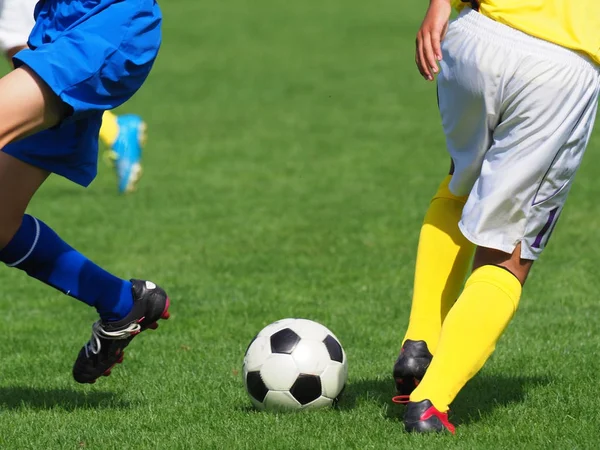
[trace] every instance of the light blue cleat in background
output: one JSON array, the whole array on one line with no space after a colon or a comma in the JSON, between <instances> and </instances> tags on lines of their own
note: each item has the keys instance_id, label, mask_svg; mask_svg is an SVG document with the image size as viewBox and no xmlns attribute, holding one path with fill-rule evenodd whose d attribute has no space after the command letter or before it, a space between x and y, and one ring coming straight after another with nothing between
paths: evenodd
<instances>
[{"instance_id":1,"label":"light blue cleat in background","mask_svg":"<svg viewBox=\"0 0 600 450\"><path fill-rule=\"evenodd\" d=\"M120 193L126 193L134 191L137 183L142 174L141 159L142 155L142 151L146 141L146 124L139 116L129 114L116 117L119 128L119 132L116 140L112 148L112 154L118 179L118 188Z\"/></svg>"}]
</instances>

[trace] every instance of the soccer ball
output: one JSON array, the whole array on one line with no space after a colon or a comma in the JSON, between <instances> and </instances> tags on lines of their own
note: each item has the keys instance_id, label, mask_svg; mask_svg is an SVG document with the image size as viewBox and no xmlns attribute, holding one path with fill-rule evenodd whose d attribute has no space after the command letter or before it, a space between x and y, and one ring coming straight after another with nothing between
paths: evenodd
<instances>
[{"instance_id":1,"label":"soccer ball","mask_svg":"<svg viewBox=\"0 0 600 450\"><path fill-rule=\"evenodd\" d=\"M331 331L319 323L304 319L283 319L267 326L252 340L246 352L243 365L243 377L247 391L254 406L260 410L289 410L316 409L330 406L336 402L344 387L347 379L347 361L345 353L339 341Z\"/></svg>"}]
</instances>

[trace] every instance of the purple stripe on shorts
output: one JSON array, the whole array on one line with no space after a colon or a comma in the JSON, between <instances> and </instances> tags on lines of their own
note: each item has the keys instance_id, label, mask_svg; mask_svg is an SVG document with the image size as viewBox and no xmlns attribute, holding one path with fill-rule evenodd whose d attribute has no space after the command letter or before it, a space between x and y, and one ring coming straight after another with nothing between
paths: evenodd
<instances>
[{"instance_id":1,"label":"purple stripe on shorts","mask_svg":"<svg viewBox=\"0 0 600 450\"><path fill-rule=\"evenodd\" d=\"M545 235L552 225L552 224L559 209L558 206L550 211L548 219L546 223L540 232L537 236L532 246L532 248L540 248L543 239Z\"/></svg>"}]
</instances>

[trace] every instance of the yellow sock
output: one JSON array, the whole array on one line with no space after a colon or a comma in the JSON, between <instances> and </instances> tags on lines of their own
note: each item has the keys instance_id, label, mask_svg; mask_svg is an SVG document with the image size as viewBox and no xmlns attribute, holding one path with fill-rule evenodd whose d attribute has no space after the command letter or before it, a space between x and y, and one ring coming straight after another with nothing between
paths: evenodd
<instances>
[{"instance_id":1,"label":"yellow sock","mask_svg":"<svg viewBox=\"0 0 600 450\"><path fill-rule=\"evenodd\" d=\"M439 411L445 412L460 390L481 368L494 350L498 340L512 318L518 306L522 288L520 282L509 272L499 267L488 265L475 270L467 281L464 291L450 311L444 322L437 351L422 381L411 395L409 400L417 402L426 399L430 400Z\"/></svg>"},{"instance_id":2,"label":"yellow sock","mask_svg":"<svg viewBox=\"0 0 600 450\"><path fill-rule=\"evenodd\" d=\"M99 136L101 140L107 147L111 148L114 144L117 138L119 131L119 127L117 121L117 116L113 113L109 111L105 111L103 115L101 128L100 131Z\"/></svg>"},{"instance_id":3,"label":"yellow sock","mask_svg":"<svg viewBox=\"0 0 600 450\"><path fill-rule=\"evenodd\" d=\"M466 197L458 197L452 194L448 187L452 176L446 176L432 200L422 225L417 254L412 305L408 329L404 339L419 340L425 341L431 353L435 354L442 324L448 312L457 299L469 268L475 246L463 236L458 227Z\"/></svg>"}]
</instances>

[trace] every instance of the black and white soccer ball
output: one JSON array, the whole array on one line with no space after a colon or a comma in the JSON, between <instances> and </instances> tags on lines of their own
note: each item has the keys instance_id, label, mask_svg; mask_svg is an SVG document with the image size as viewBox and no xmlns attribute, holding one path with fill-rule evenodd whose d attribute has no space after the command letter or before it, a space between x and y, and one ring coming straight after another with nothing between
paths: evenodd
<instances>
[{"instance_id":1,"label":"black and white soccer ball","mask_svg":"<svg viewBox=\"0 0 600 450\"><path fill-rule=\"evenodd\" d=\"M344 350L336 336L326 327L316 322L304 319L283 319L269 325L259 332L250 344L246 352L243 365L243 376L246 388L252 402L257 409L284 410L316 409L330 406L337 401L346 383L348 364Z\"/></svg>"}]
</instances>

